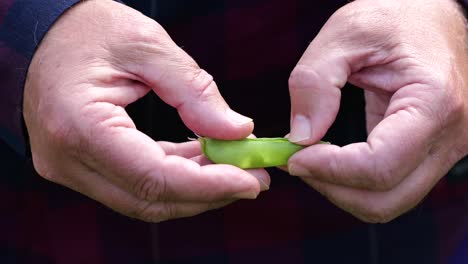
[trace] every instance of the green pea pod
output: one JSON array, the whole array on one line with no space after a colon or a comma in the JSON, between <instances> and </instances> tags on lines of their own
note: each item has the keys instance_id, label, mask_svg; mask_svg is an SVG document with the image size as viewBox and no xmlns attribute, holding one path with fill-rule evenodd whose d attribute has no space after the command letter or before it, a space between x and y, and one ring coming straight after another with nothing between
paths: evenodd
<instances>
[{"instance_id":1,"label":"green pea pod","mask_svg":"<svg viewBox=\"0 0 468 264\"><path fill-rule=\"evenodd\" d=\"M280 166L287 165L288 159L296 152L304 148L304 146L292 143L287 138L248 138L240 140L221 140L202 137L198 139L201 143L202 149L205 156L214 163L229 164L236 166L243 169L260 168Z\"/></svg>"}]
</instances>

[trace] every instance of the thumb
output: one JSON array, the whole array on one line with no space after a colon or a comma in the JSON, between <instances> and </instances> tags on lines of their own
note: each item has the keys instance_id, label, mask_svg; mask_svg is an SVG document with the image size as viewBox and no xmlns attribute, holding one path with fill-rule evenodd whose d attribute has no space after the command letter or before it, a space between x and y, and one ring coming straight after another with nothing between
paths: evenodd
<instances>
[{"instance_id":1,"label":"thumb","mask_svg":"<svg viewBox=\"0 0 468 264\"><path fill-rule=\"evenodd\" d=\"M367 9L366 5L359 1L354 1L335 12L330 18L309 46L293 71L289 81L289 85L291 100L291 128L289 140L302 144L311 144L321 139L334 121L338 112L341 94L340 90L350 78L354 83L358 83L361 88L374 89L387 86L388 84L375 85L376 81L368 77L372 75L355 74L364 69L379 65L385 65L397 59L391 51L397 45L389 35L393 29L391 24L384 23L370 14L370 18L366 17L369 12L356 13L359 8ZM387 82L392 73L382 78L384 71L380 69L373 72L375 76L379 75L379 82ZM362 15L363 17L356 18L357 15Z\"/></svg>"},{"instance_id":2,"label":"thumb","mask_svg":"<svg viewBox=\"0 0 468 264\"><path fill-rule=\"evenodd\" d=\"M253 120L232 111L221 95L212 76L198 66L192 58L176 45L162 27L157 24L149 32L156 31L154 34L150 33L148 39L148 33L143 34L142 38L137 41L137 46L131 48L139 52L133 52L129 59L131 72L140 77L142 82L151 87L160 98L168 104L176 108L185 125L197 134L222 139L237 139L246 137L253 132Z\"/></svg>"},{"instance_id":3,"label":"thumb","mask_svg":"<svg viewBox=\"0 0 468 264\"><path fill-rule=\"evenodd\" d=\"M291 103L291 130L288 139L293 142L306 145L315 143L321 139L334 121L339 109L341 94L341 89L345 84L347 80L349 71L346 61L340 57L337 52L334 56L334 51L325 46L321 46L315 39L308 48L290 76L289 83L289 88Z\"/></svg>"}]
</instances>

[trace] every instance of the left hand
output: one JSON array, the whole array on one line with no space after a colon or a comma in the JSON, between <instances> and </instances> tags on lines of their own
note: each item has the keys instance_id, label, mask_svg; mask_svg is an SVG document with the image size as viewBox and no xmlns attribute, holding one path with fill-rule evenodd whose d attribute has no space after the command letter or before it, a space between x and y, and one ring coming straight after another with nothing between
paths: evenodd
<instances>
[{"instance_id":1,"label":"left hand","mask_svg":"<svg viewBox=\"0 0 468 264\"><path fill-rule=\"evenodd\" d=\"M464 18L454 1L423 0L358 0L347 5L336 12L325 25L306 51L290 77L290 92L292 105L290 141L309 146L321 139L334 121L339 108L341 88L348 82L365 89L367 129L369 133L367 141L340 147L333 145L312 145L294 155L289 161L288 172L301 178L338 206L367 222L387 222L414 207L421 200L458 160L468 154L468 67L467 34Z\"/></svg>"},{"instance_id":2,"label":"left hand","mask_svg":"<svg viewBox=\"0 0 468 264\"><path fill-rule=\"evenodd\" d=\"M265 170L242 170L233 166L218 164L209 164L201 155L200 143L194 142L177 144L153 140L138 129L126 111L126 107L151 91L168 104L175 107L186 126L196 133L215 138L232 139L243 138L251 134L254 125L251 119L242 116L233 111L223 99L211 75L201 69L191 57L177 46L160 24L138 12L113 0L89 0L80 2L60 17L48 32L38 48L30 65L25 86L23 114L29 136L34 167L41 177L79 192L122 214L150 222L157 222L194 215L224 206L239 199L252 199L257 197L262 190L268 189L270 178ZM167 127L167 119L159 115L158 130Z\"/></svg>"}]
</instances>

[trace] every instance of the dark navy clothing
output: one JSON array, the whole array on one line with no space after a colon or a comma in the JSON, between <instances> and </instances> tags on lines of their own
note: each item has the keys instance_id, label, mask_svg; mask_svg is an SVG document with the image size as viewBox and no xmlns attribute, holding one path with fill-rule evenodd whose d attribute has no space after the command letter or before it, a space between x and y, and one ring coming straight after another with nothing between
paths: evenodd
<instances>
[{"instance_id":1,"label":"dark navy clothing","mask_svg":"<svg viewBox=\"0 0 468 264\"><path fill-rule=\"evenodd\" d=\"M25 154L25 145L22 127L22 116L21 112L22 106L22 91L28 67L37 46L52 24L62 13L79 0L9 0L2 0L0 4L0 103L1 110L0 115L0 137L19 153Z\"/></svg>"},{"instance_id":2,"label":"dark navy clothing","mask_svg":"<svg viewBox=\"0 0 468 264\"><path fill-rule=\"evenodd\" d=\"M462 165L457 167L434 188L424 202L410 212L387 224L367 225L337 208L301 181L278 170L271 170L272 187L255 201L241 201L224 208L193 217L156 224L149 224L120 215L80 194L42 179L34 172L25 142L21 114L22 93L28 66L35 50L50 26L65 10L75 4L78 0L0 0L0 198L0 263L110 263L371 263L466 263L468 257L468 185ZM174 40L204 68L214 76L222 94L233 109L255 119L255 135L268 137L281 136L288 132L290 106L287 82L290 73L305 49L331 14L349 1L343 0L316 1L302 0L169 0L155 1L127 0L127 4L154 18L164 26ZM184 141L193 134L185 128L174 110L151 94L126 108L139 129L154 138L175 141ZM343 89L342 105L338 117L325 139L340 145L365 140L364 101L361 90L348 86Z\"/></svg>"}]
</instances>

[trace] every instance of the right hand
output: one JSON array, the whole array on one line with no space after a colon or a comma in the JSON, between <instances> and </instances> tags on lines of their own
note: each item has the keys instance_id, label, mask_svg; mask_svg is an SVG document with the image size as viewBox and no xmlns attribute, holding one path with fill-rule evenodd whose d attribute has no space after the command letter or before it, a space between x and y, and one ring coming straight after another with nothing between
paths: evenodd
<instances>
[{"instance_id":1,"label":"right hand","mask_svg":"<svg viewBox=\"0 0 468 264\"><path fill-rule=\"evenodd\" d=\"M348 82L365 90L367 130L369 134L366 141L342 146L317 144L312 145L289 158L288 170L293 175L300 176L305 182L324 195L336 205L367 222L387 222L415 207L431 190L456 162L468 154L468 58L466 26L463 15L454 1L424 0L361 0L354 1L335 12L309 46L291 76L290 85L292 111L292 127L289 140L308 146L322 138L335 119L340 105L341 88Z\"/></svg>"},{"instance_id":2,"label":"right hand","mask_svg":"<svg viewBox=\"0 0 468 264\"><path fill-rule=\"evenodd\" d=\"M270 178L264 170L245 171L229 165L212 165L202 158L199 142L180 143L156 142L136 129L135 125L125 111L127 105L137 100L152 90L164 101L177 109L184 123L197 134L222 139L237 139L247 137L253 130L253 121L232 111L221 96L211 76L200 68L193 60L174 43L159 24L128 7L110 0L81 2L67 12L54 24L41 43L30 66L25 87L23 112L30 139L32 156L35 168L42 177L82 193L125 215L152 222L193 215L225 205L238 199L253 199L262 191L268 189Z\"/></svg>"}]
</instances>

